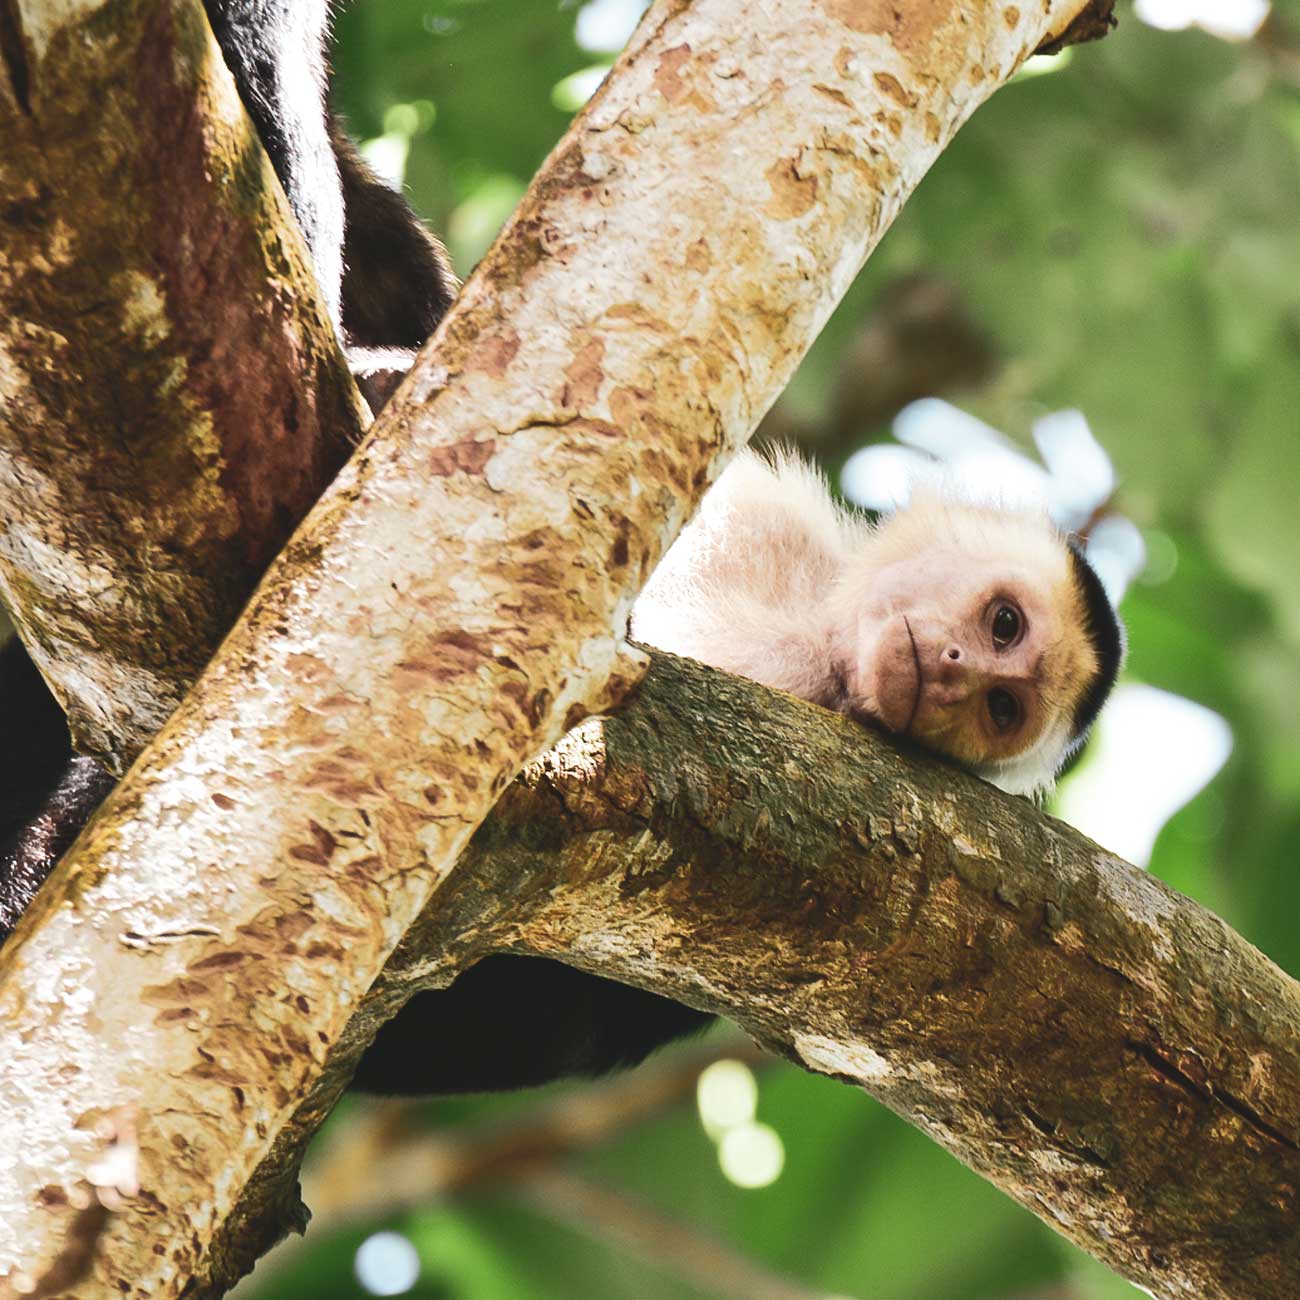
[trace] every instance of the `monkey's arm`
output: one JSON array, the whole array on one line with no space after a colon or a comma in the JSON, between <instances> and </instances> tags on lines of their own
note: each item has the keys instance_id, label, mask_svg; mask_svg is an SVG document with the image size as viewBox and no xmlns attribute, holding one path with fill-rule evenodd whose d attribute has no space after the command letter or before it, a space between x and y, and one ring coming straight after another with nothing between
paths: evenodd
<instances>
[{"instance_id":1,"label":"monkey's arm","mask_svg":"<svg viewBox=\"0 0 1300 1300\"><path fill-rule=\"evenodd\" d=\"M636 639L820 703L832 704L838 692L833 677L829 625L823 614L823 605L843 562L847 534L855 525L836 507L820 475L804 463L779 457L772 463L749 451L730 466L702 503L700 512L667 553L633 610L631 632Z\"/></svg>"},{"instance_id":2,"label":"monkey's arm","mask_svg":"<svg viewBox=\"0 0 1300 1300\"><path fill-rule=\"evenodd\" d=\"M357 348L418 349L431 334L454 300L459 286L444 247L415 215L403 196L380 179L366 163L336 117L330 117L330 130L343 189L345 210L344 259L347 274L343 286L342 315L350 343Z\"/></svg>"},{"instance_id":3,"label":"monkey's arm","mask_svg":"<svg viewBox=\"0 0 1300 1300\"><path fill-rule=\"evenodd\" d=\"M114 784L114 779L90 757L72 758L67 725L63 713L16 636L0 649L0 843L0 944L5 940L53 866Z\"/></svg>"},{"instance_id":4,"label":"monkey's arm","mask_svg":"<svg viewBox=\"0 0 1300 1300\"><path fill-rule=\"evenodd\" d=\"M369 168L337 118L330 117L330 131L343 189L345 217L341 319L346 336L349 366L371 408L376 412L384 405L455 298L459 286L443 244L423 225L401 194L388 186Z\"/></svg>"}]
</instances>

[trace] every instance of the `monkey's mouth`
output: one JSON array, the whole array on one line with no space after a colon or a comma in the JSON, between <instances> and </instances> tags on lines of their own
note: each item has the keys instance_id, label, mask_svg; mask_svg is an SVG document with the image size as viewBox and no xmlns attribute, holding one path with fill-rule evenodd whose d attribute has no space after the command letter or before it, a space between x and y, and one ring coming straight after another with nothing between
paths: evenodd
<instances>
[{"instance_id":1,"label":"monkey's mouth","mask_svg":"<svg viewBox=\"0 0 1300 1300\"><path fill-rule=\"evenodd\" d=\"M923 676L921 662L918 647L907 617L903 615L903 621L909 638L915 669L915 692L911 708L906 721L901 729L905 733L909 732L919 709L923 688Z\"/></svg>"}]
</instances>

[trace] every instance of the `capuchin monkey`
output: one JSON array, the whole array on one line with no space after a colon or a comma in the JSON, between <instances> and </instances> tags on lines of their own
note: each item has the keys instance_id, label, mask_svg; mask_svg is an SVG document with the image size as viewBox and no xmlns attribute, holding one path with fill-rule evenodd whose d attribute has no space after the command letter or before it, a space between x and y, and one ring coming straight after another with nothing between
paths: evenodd
<instances>
[{"instance_id":1,"label":"capuchin monkey","mask_svg":"<svg viewBox=\"0 0 1300 1300\"><path fill-rule=\"evenodd\" d=\"M1098 581L1078 551L1040 519L926 499L875 528L835 507L818 475L786 457L770 465L748 454L722 476L694 522L669 552L634 611L633 635L912 737L1017 793L1041 791L1083 737L1113 683L1123 651L1122 633ZM370 173L326 106L326 4L321 0L204 0L213 30L309 246L326 304L366 396L377 410L447 309L457 288L444 252L401 198ZM637 1064L659 1046L705 1025L712 1017L655 995L539 958L498 955L485 958L446 988L417 994L378 1034L356 1071L353 1084L369 1091L425 1095L510 1089ZM0 651L0 937L4 941L47 874L113 784L91 759L73 757L62 715L16 638Z\"/></svg>"},{"instance_id":2,"label":"capuchin monkey","mask_svg":"<svg viewBox=\"0 0 1300 1300\"><path fill-rule=\"evenodd\" d=\"M932 489L878 524L836 505L819 473L786 453L768 460L746 451L726 470L653 576L632 612L633 637L882 726L952 759L1010 793L1035 796L1049 789L1065 760L1080 746L1114 683L1124 654L1124 631L1099 579L1078 548L1040 513L970 504Z\"/></svg>"}]
</instances>

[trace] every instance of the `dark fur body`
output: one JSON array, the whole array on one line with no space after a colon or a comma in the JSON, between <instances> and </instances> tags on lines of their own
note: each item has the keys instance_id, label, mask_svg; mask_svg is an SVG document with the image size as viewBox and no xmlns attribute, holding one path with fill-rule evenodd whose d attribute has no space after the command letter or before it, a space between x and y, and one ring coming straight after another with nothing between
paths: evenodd
<instances>
[{"instance_id":1,"label":"dark fur body","mask_svg":"<svg viewBox=\"0 0 1300 1300\"><path fill-rule=\"evenodd\" d=\"M329 6L319 0L204 0L214 32L308 244L327 305L364 393L375 408L381 405L454 299L457 283L443 250L402 197L374 176L328 108L324 49ZM636 1064L661 1044L702 1027L711 1017L659 997L542 959L494 955L485 959L446 989L417 995L380 1033L356 1072L356 1085L375 1092L421 1094L511 1089ZM113 786L112 778L91 759L73 756L63 713L16 638L0 651L0 944L7 937L50 870Z\"/></svg>"},{"instance_id":2,"label":"dark fur body","mask_svg":"<svg viewBox=\"0 0 1300 1300\"><path fill-rule=\"evenodd\" d=\"M417 994L378 1034L355 1072L353 1085L369 1092L425 1095L515 1089L575 1076L591 1077L638 1064L661 1045L704 1028L714 1017L653 994L541 958L500 955L488 957L462 974L449 988Z\"/></svg>"},{"instance_id":3,"label":"dark fur body","mask_svg":"<svg viewBox=\"0 0 1300 1300\"><path fill-rule=\"evenodd\" d=\"M0 824L0 943L6 938L51 869L113 785L112 777L90 758L73 757L64 715L16 636L0 650Z\"/></svg>"},{"instance_id":4,"label":"dark fur body","mask_svg":"<svg viewBox=\"0 0 1300 1300\"><path fill-rule=\"evenodd\" d=\"M324 49L328 28L328 5L320 0L204 0L213 31L310 249L326 305L359 369L369 370L367 352L398 350L412 356L432 332L456 295L457 282L443 249L401 196L373 174L328 106Z\"/></svg>"}]
</instances>

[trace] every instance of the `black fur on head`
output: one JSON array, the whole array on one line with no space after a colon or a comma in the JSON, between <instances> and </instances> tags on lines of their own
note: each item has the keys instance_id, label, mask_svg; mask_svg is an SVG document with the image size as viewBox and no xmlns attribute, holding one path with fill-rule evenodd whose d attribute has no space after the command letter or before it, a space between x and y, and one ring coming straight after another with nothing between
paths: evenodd
<instances>
[{"instance_id":1,"label":"black fur on head","mask_svg":"<svg viewBox=\"0 0 1300 1300\"><path fill-rule=\"evenodd\" d=\"M1097 574L1086 558L1081 544L1071 537L1068 541L1074 577L1083 602L1086 634L1098 657L1098 671L1083 694L1075 710L1073 730L1073 741L1075 748L1082 743L1114 686L1125 656L1126 640L1124 627Z\"/></svg>"}]
</instances>

